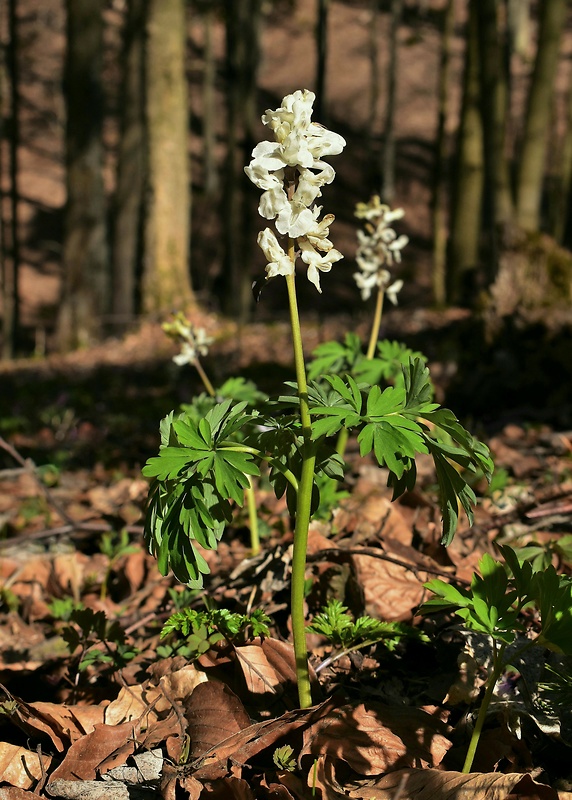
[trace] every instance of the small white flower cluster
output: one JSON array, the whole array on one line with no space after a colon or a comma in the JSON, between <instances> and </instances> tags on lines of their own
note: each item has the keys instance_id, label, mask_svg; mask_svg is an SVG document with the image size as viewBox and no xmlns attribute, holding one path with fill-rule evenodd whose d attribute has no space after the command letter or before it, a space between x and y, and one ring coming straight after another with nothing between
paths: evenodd
<instances>
[{"instance_id":1,"label":"small white flower cluster","mask_svg":"<svg viewBox=\"0 0 572 800\"><path fill-rule=\"evenodd\" d=\"M397 302L397 295L403 285L402 279L392 282L392 277L387 267L401 262L401 251L410 240L404 234L398 237L395 231L390 225L394 220L401 219L404 215L403 209L391 210L388 206L381 203L379 196L373 196L369 203L357 203L355 216L366 221L364 230L359 230L357 234L359 244L356 256L356 261L360 270L353 275L364 301L370 297L374 287L378 287L395 306Z\"/></svg>"},{"instance_id":2,"label":"small white flower cluster","mask_svg":"<svg viewBox=\"0 0 572 800\"><path fill-rule=\"evenodd\" d=\"M312 108L315 97L313 91L299 90L283 98L281 108L266 111L261 121L272 130L276 141L262 141L253 149L251 163L244 169L250 180L263 191L258 210L265 219L274 220L278 233L297 241L302 260L308 267L308 278L321 293L319 272L329 272L333 263L341 259L342 255L327 237L335 215L327 214L319 221L321 207L314 205L316 199L321 196L321 187L332 182L335 176L333 168L321 159L325 156L340 154L346 143L342 137L311 121ZM294 273L294 264L271 229L267 228L258 235L258 243L268 260L266 268L267 278Z\"/></svg>"},{"instance_id":3,"label":"small white flower cluster","mask_svg":"<svg viewBox=\"0 0 572 800\"><path fill-rule=\"evenodd\" d=\"M181 349L180 353L174 356L173 360L178 366L182 366L186 364L194 364L199 356L206 356L208 352L208 347L214 340L208 336L203 328L195 328L185 316L182 312L178 312L175 316L172 322L167 322L162 325L163 331L172 339L180 344Z\"/></svg>"}]
</instances>

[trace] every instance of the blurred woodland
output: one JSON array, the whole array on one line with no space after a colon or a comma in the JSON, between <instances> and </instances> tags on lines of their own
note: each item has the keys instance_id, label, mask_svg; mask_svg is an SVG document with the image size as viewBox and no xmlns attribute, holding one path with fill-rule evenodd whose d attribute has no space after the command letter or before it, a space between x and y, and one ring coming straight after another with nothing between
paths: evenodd
<instances>
[{"instance_id":1,"label":"blurred woodland","mask_svg":"<svg viewBox=\"0 0 572 800\"><path fill-rule=\"evenodd\" d=\"M570 188L572 173L572 13L566 0L177 0L8 0L0 6L1 56L0 72L1 172L0 257L2 280L2 357L75 349L130 330L142 318L159 319L175 309L200 306L244 322L253 315L252 280L262 277L264 263L256 245L258 193L242 172L255 143L264 136L259 115L297 87L316 91L315 118L348 139L337 179L324 202L336 213L336 244L346 257L330 275L323 297L309 294L312 314L330 315L360 304L351 278L356 226L354 206L376 192L386 203L406 208L404 227L412 242L403 266L405 308L460 306L478 310L489 337L521 317L529 324L569 325L572 278ZM284 313L285 303L271 287L256 312L260 320Z\"/></svg>"}]
</instances>

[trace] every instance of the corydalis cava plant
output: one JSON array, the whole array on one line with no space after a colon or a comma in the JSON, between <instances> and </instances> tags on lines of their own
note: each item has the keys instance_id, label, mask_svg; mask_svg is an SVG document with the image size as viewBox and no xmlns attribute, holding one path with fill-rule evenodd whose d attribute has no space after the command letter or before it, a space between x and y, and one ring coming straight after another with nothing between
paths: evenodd
<instances>
[{"instance_id":1,"label":"corydalis cava plant","mask_svg":"<svg viewBox=\"0 0 572 800\"><path fill-rule=\"evenodd\" d=\"M259 212L266 219L275 220L276 232L284 238L285 249L269 227L258 238L268 259L267 277L284 276L288 294L296 376L295 393L270 402L264 411L230 399L215 403L199 420L186 413L169 415L161 422L161 445L158 456L150 459L142 472L152 480L144 536L164 575L170 568L178 579L191 586L200 586L209 568L202 552L216 548L226 526L232 521L235 505L242 505L251 476L259 475L262 462L270 468L268 476L278 497L285 494L295 523L292 563L291 617L300 707L312 704L305 634L304 601L306 554L309 521L321 503L317 480L324 476L338 480L343 478L343 460L332 444L342 428L356 434L362 457L372 452L379 465L386 468L394 499L415 486L415 458L418 453L430 454L435 461L443 526L443 543L451 542L462 505L470 520L476 497L458 467L489 476L493 466L486 447L471 437L451 412L433 403L428 371L420 359L411 359L404 369L402 386L379 387L355 380L351 375L326 375L322 383L307 381L296 293L295 261L299 255L308 268L308 277L320 290L319 279L341 257L327 237L332 214L320 218L321 209L315 204L324 185L333 180L334 170L322 159L342 151L344 139L311 121L313 93L301 90L284 98L280 108L266 113L262 121L274 132L275 142L265 141L256 147L246 173L262 190ZM439 429L447 434L445 443L433 434Z\"/></svg>"},{"instance_id":2,"label":"corydalis cava plant","mask_svg":"<svg viewBox=\"0 0 572 800\"><path fill-rule=\"evenodd\" d=\"M321 293L319 272L329 272L333 264L343 257L329 239L329 227L334 220L334 214L327 214L320 219L322 208L314 204L323 186L332 182L336 171L322 158L341 153L346 143L343 137L310 120L315 96L310 90L299 91L285 97L280 108L266 111L261 120L274 133L275 141L263 141L254 148L251 162L245 169L247 176L259 188L263 190L258 209L263 218L274 221L277 232L292 241L308 269L308 278ZM266 227L258 236L258 243L267 258L266 272L267 278L294 274L295 262L290 253L286 251L272 230Z\"/></svg>"},{"instance_id":3,"label":"corydalis cava plant","mask_svg":"<svg viewBox=\"0 0 572 800\"><path fill-rule=\"evenodd\" d=\"M405 235L398 236L390 224L404 216L404 211L400 208L392 210L389 206L381 203L379 196L373 196L368 203L358 203L355 212L357 218L365 220L364 229L357 232L358 246L356 260L359 270L353 276L364 300L368 299L375 287L386 294L393 304L397 304L397 295L403 285L402 279L394 281L388 268L401 261L401 252L410 239Z\"/></svg>"}]
</instances>

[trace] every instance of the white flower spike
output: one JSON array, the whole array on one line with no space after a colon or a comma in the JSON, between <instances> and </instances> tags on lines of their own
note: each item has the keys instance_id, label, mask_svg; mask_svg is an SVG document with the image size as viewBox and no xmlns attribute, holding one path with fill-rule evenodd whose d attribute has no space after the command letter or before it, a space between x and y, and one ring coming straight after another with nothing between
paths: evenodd
<instances>
[{"instance_id":1,"label":"white flower spike","mask_svg":"<svg viewBox=\"0 0 572 800\"><path fill-rule=\"evenodd\" d=\"M263 141L253 149L251 162L245 169L247 176L259 188L263 190L258 209L261 216L269 220L274 220L278 233L296 242L296 248L308 269L308 278L320 292L319 272L329 272L333 263L343 257L327 237L334 215L328 214L319 222L320 207L314 205L324 185L331 183L336 175L334 169L321 159L325 156L341 154L346 141L339 135L310 120L315 96L310 90L299 90L284 98L279 109L266 111L261 120L274 134L275 142ZM259 233L258 242L268 261L266 271L268 278L294 273L294 264L269 228Z\"/></svg>"},{"instance_id":2,"label":"white flower spike","mask_svg":"<svg viewBox=\"0 0 572 800\"><path fill-rule=\"evenodd\" d=\"M365 220L365 230L357 231L358 245L356 261L360 271L353 275L364 301L368 299L376 286L383 291L393 304L397 306L397 295L403 285L402 279L391 283L391 275L387 268L401 262L401 252L410 239L404 235L399 236L389 224L403 217L405 212L401 208L393 210L381 203L379 196L375 196L367 203L357 203L355 216Z\"/></svg>"}]
</instances>

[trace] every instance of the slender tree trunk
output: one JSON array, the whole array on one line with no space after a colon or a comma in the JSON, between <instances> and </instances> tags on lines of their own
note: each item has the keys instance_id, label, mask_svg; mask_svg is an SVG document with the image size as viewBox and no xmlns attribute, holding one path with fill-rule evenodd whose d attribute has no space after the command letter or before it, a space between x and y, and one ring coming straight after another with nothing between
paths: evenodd
<instances>
[{"instance_id":1,"label":"slender tree trunk","mask_svg":"<svg viewBox=\"0 0 572 800\"><path fill-rule=\"evenodd\" d=\"M479 248L484 174L482 117L480 110L480 100L477 4L480 0L470 0L463 96L454 185L452 191L451 233L449 248L448 288L452 302L470 304L474 299L474 291L479 261Z\"/></svg>"},{"instance_id":2,"label":"slender tree trunk","mask_svg":"<svg viewBox=\"0 0 572 800\"><path fill-rule=\"evenodd\" d=\"M524 61L528 61L531 36L530 11L531 0L507 0L507 22L510 41L510 48L512 52L516 54Z\"/></svg>"},{"instance_id":3,"label":"slender tree trunk","mask_svg":"<svg viewBox=\"0 0 572 800\"><path fill-rule=\"evenodd\" d=\"M203 104L203 150L204 184L205 195L209 198L215 196L218 186L218 176L215 157L216 132L215 123L216 116L215 111L215 88L216 66L213 43L213 30L216 10L211 1L203 11L204 37Z\"/></svg>"},{"instance_id":4,"label":"slender tree trunk","mask_svg":"<svg viewBox=\"0 0 572 800\"><path fill-rule=\"evenodd\" d=\"M566 0L544 0L540 5L540 14L538 44L532 80L529 92L524 134L521 149L517 179L517 191L516 212L517 222L524 230L537 231L541 226L541 207L548 132L554 82L558 61L561 34L565 27L567 7Z\"/></svg>"},{"instance_id":5,"label":"slender tree trunk","mask_svg":"<svg viewBox=\"0 0 572 800\"><path fill-rule=\"evenodd\" d=\"M572 72L570 72L567 102L567 123L559 161L560 167L554 175L550 203L552 213L551 226L551 232L553 236L560 245L565 245L566 229L571 209L570 204L572 184Z\"/></svg>"},{"instance_id":6,"label":"slender tree trunk","mask_svg":"<svg viewBox=\"0 0 572 800\"><path fill-rule=\"evenodd\" d=\"M489 234L487 264L487 282L493 282L498 269L499 252L506 232L512 224L514 212L510 181L509 164L506 155L506 126L508 103L508 90L505 53L506 39L500 28L498 0L478 0L479 53L485 169L485 228Z\"/></svg>"},{"instance_id":7,"label":"slender tree trunk","mask_svg":"<svg viewBox=\"0 0 572 800\"><path fill-rule=\"evenodd\" d=\"M18 203L19 199L18 178L18 148L20 141L19 109L20 105L19 91L18 34L18 24L16 6L16 0L9 0L8 13L7 71L9 76L10 106L9 167L10 189L10 221L9 226L10 240L9 257L3 262L3 329L2 356L7 359L14 356L19 324L19 273L20 263L18 221Z\"/></svg>"},{"instance_id":8,"label":"slender tree trunk","mask_svg":"<svg viewBox=\"0 0 572 800\"><path fill-rule=\"evenodd\" d=\"M447 195L447 174L448 144L446 126L449 113L449 93L450 69L455 17L454 0L447 0L443 13L443 23L438 84L438 121L435 151L432 206L433 240L433 263L432 282L434 303L438 306L444 306L446 302L446 254L448 230Z\"/></svg>"},{"instance_id":9,"label":"slender tree trunk","mask_svg":"<svg viewBox=\"0 0 572 800\"><path fill-rule=\"evenodd\" d=\"M146 110L148 153L148 180L144 238L143 307L146 312L155 314L186 307L192 300L189 266L190 240L190 167L188 153L188 108L186 88L186 38L187 32L185 0L148 0L146 64Z\"/></svg>"},{"instance_id":10,"label":"slender tree trunk","mask_svg":"<svg viewBox=\"0 0 572 800\"><path fill-rule=\"evenodd\" d=\"M142 256L143 215L146 159L145 154L146 145L144 107L144 56L145 14L146 0L129 0L124 32L122 101L120 110L121 116L121 134L119 146L117 173L117 185L114 204L113 227L113 314L117 323L122 326L132 321L136 308L136 287Z\"/></svg>"},{"instance_id":11,"label":"slender tree trunk","mask_svg":"<svg viewBox=\"0 0 572 800\"><path fill-rule=\"evenodd\" d=\"M251 304L251 285L252 279L249 267L252 242L251 205L248 201L249 195L257 196L250 183L245 178L243 168L249 158L254 142L254 129L258 113L256 98L257 92L257 72L259 61L259 48L261 0L244 0L240 4L232 0L226 1L227 115L227 147L224 194L224 211L223 215L225 252L222 297L223 308L226 313L241 321L245 320Z\"/></svg>"},{"instance_id":12,"label":"slender tree trunk","mask_svg":"<svg viewBox=\"0 0 572 800\"><path fill-rule=\"evenodd\" d=\"M370 64L370 91L369 108L367 128L369 159L370 163L374 162L374 152L375 130L379 105L380 91L379 68L379 47L378 43L379 25L379 0L371 0L370 18L368 48L368 52ZM377 186L377 179L374 184Z\"/></svg>"},{"instance_id":13,"label":"slender tree trunk","mask_svg":"<svg viewBox=\"0 0 572 800\"><path fill-rule=\"evenodd\" d=\"M387 102L381 156L381 189L380 194L383 201L389 204L393 202L395 194L396 153L395 126L396 96L398 68L398 32L403 9L403 0L391 0L388 65L387 70Z\"/></svg>"},{"instance_id":14,"label":"slender tree trunk","mask_svg":"<svg viewBox=\"0 0 572 800\"><path fill-rule=\"evenodd\" d=\"M100 337L102 317L109 312L110 280L107 241L105 198L103 180L103 152L102 137L103 101L101 74L103 31L103 0L67 0L67 50L64 80L64 90L67 112L66 139L66 173L67 195L63 250L63 287L58 324L58 346L63 350L85 345Z\"/></svg>"},{"instance_id":15,"label":"slender tree trunk","mask_svg":"<svg viewBox=\"0 0 572 800\"><path fill-rule=\"evenodd\" d=\"M318 8L316 30L316 100L314 104L314 115L316 120L325 125L327 124L327 103L326 96L327 86L326 82L327 72L328 44L328 28L329 0L318 0Z\"/></svg>"}]
</instances>

